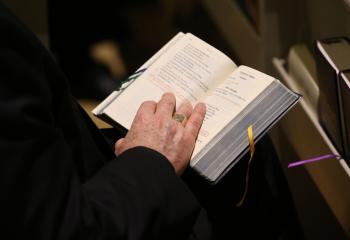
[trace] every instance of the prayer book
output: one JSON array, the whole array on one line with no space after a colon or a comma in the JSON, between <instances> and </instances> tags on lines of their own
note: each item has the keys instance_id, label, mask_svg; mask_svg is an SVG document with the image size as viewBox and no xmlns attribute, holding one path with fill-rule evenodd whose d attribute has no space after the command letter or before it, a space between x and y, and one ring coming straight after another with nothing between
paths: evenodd
<instances>
[{"instance_id":1,"label":"prayer book","mask_svg":"<svg viewBox=\"0 0 350 240\"><path fill-rule=\"evenodd\" d=\"M122 85L121 89L113 92L93 110L93 114L118 128L129 129L136 113L141 103L147 100L158 101L164 92L173 92L176 97L177 107L186 99L194 105L198 102L205 102L207 110L205 119L200 130L190 162L190 166L201 175L205 177L210 183L215 184L249 151L250 147L247 130L251 125L253 132L254 142L258 141L268 130L298 102L301 96L291 91L275 78L247 66L237 66L230 58L220 51L192 34L180 32L165 45L131 76L127 82Z\"/></svg>"},{"instance_id":2,"label":"prayer book","mask_svg":"<svg viewBox=\"0 0 350 240\"><path fill-rule=\"evenodd\" d=\"M340 73L343 71L350 70L350 63L349 59L350 55L350 40L343 37L335 37L331 38L321 39L316 41L316 62L318 83L320 92L318 103L318 115L320 123L336 148L339 153L346 158L347 153L345 151L348 147L346 141L346 127L344 124L343 110L341 92L342 90L345 98L347 93L346 89L340 89ZM342 84L342 87L346 87L346 84Z\"/></svg>"}]
</instances>

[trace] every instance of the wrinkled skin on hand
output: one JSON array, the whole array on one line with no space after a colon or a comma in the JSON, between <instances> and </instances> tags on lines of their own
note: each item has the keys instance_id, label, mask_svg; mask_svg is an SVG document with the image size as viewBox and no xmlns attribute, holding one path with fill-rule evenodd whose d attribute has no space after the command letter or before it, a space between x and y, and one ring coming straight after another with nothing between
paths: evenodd
<instances>
[{"instance_id":1,"label":"wrinkled skin on hand","mask_svg":"<svg viewBox=\"0 0 350 240\"><path fill-rule=\"evenodd\" d=\"M185 115L187 119L184 124L174 120L173 115L176 103L176 99L172 93L165 93L158 103L153 101L147 101L142 103L134 119L131 127L125 138L119 139L115 145L115 152L117 156L126 150L138 146L142 146L150 148L157 151L165 156L170 162L178 175L182 174L189 163L198 133L204 119L206 109L204 103L199 103L193 108L190 103L185 101L177 110L177 112Z\"/></svg>"}]
</instances>

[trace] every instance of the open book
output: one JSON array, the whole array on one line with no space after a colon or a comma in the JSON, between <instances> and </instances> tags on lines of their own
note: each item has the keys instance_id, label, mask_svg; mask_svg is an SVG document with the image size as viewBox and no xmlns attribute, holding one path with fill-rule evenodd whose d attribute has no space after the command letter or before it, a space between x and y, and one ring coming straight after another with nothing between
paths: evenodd
<instances>
[{"instance_id":1,"label":"open book","mask_svg":"<svg viewBox=\"0 0 350 240\"><path fill-rule=\"evenodd\" d=\"M94 114L114 126L121 126L126 129L130 128L132 121L142 101L151 100L158 101L163 93L170 91L175 94L178 106L187 98L193 105L200 101L206 104L207 112L197 140L190 164L196 171L211 182L216 183L228 170L234 166L249 149L249 143L247 135L247 128L252 125L255 142L275 123L300 99L300 95L294 93L288 89L277 80L272 77L246 66L237 67L235 63L220 51L190 33L185 34L180 32L173 38L128 79L131 80L124 84L121 90L113 92L93 110Z\"/></svg>"}]
</instances>

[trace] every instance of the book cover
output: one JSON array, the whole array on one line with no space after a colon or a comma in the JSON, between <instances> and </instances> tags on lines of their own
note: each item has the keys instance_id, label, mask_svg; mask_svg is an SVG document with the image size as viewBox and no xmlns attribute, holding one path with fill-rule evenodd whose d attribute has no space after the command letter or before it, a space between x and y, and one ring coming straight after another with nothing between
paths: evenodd
<instances>
[{"instance_id":1,"label":"book cover","mask_svg":"<svg viewBox=\"0 0 350 240\"><path fill-rule=\"evenodd\" d=\"M350 63L349 59L350 55L350 47L348 39L341 37L337 37L335 38L331 38L319 40L317 41L316 62L318 83L320 92L318 104L318 115L320 123L337 149L341 155L345 155L343 139L342 121L340 113L340 89L338 76L340 72L345 70L350 69Z\"/></svg>"}]
</instances>

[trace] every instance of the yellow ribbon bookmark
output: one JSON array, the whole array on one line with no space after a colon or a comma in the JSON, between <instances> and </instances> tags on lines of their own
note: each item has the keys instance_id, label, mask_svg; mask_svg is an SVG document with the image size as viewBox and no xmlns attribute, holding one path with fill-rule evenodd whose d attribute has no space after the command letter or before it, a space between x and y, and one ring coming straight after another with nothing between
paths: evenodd
<instances>
[{"instance_id":1,"label":"yellow ribbon bookmark","mask_svg":"<svg viewBox=\"0 0 350 240\"><path fill-rule=\"evenodd\" d=\"M246 177L245 182L246 180L244 192L242 197L240 201L236 204L236 207L240 207L243 203L245 199L248 189L249 173L251 161L252 161L255 149L254 144L253 132L252 125L250 125L247 130L249 142L250 148L250 159L249 159L246 173Z\"/></svg>"}]
</instances>

